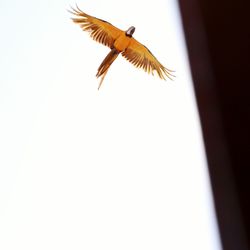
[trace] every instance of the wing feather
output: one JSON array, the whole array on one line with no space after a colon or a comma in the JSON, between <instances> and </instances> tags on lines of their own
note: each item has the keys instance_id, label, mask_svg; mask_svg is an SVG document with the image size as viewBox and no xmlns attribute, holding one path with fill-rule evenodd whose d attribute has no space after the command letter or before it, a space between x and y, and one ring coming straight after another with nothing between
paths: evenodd
<instances>
[{"instance_id":1,"label":"wing feather","mask_svg":"<svg viewBox=\"0 0 250 250\"><path fill-rule=\"evenodd\" d=\"M71 7L72 10L69 10L70 13L76 16L75 18L72 18L73 22L79 24L82 29L82 30L87 31L89 32L91 37L96 41L102 44L111 48L112 48L113 45L115 40L123 33L123 31L114 26L110 23L105 21L89 15L80 10L78 6L76 4L76 8Z\"/></svg>"},{"instance_id":2,"label":"wing feather","mask_svg":"<svg viewBox=\"0 0 250 250\"><path fill-rule=\"evenodd\" d=\"M145 72L154 74L155 70L160 78L165 80L165 76L172 80L172 77L176 77L171 73L175 71L173 71L164 67L156 58L150 51L149 49L132 37L131 40L130 44L127 49L122 52L122 55L137 68L142 68Z\"/></svg>"}]
</instances>

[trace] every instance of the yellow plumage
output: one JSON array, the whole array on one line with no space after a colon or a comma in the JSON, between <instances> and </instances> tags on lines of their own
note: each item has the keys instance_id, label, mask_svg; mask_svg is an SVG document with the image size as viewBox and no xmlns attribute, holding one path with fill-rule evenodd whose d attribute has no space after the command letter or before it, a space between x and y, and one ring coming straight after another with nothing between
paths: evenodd
<instances>
[{"instance_id":1,"label":"yellow plumage","mask_svg":"<svg viewBox=\"0 0 250 250\"><path fill-rule=\"evenodd\" d=\"M175 76L171 73L174 71L168 69L163 66L149 50L149 49L132 37L132 35L135 29L134 27L130 27L127 31L123 31L119 29L111 24L103 20L94 17L82 12L76 5L76 9L73 7L71 13L77 17L71 19L76 23L79 24L82 30L89 32L91 37L96 41L104 45L109 47L111 50L98 69L96 77L102 77L99 85L99 89L108 70L110 66L120 53L130 62L135 66L139 68L143 68L147 72L153 74L155 70L161 79L165 79L165 75L170 79Z\"/></svg>"}]
</instances>

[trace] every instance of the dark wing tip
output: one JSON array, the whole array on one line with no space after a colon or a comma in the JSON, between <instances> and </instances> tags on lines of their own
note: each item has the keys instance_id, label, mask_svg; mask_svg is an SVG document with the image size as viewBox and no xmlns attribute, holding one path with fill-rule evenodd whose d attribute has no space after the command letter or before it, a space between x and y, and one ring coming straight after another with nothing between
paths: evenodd
<instances>
[{"instance_id":1,"label":"dark wing tip","mask_svg":"<svg viewBox=\"0 0 250 250\"><path fill-rule=\"evenodd\" d=\"M81 10L78 6L79 5L75 4L77 6L73 7L70 5L70 10L67 10L68 12L74 15L79 16L83 16L81 15L89 16Z\"/></svg>"},{"instance_id":2,"label":"dark wing tip","mask_svg":"<svg viewBox=\"0 0 250 250\"><path fill-rule=\"evenodd\" d=\"M168 78L173 81L175 80L173 78L177 77L172 73L176 71L172 70L171 70L167 68L163 67L163 71L165 75L166 77L167 75L167 79ZM164 79L166 80L165 77Z\"/></svg>"}]
</instances>

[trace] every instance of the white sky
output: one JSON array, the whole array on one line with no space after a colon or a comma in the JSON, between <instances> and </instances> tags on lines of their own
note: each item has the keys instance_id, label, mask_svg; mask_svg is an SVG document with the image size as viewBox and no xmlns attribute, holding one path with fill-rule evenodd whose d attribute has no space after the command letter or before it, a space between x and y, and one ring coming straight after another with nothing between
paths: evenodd
<instances>
[{"instance_id":1,"label":"white sky","mask_svg":"<svg viewBox=\"0 0 250 250\"><path fill-rule=\"evenodd\" d=\"M164 66L176 70L177 80L165 82L136 68L120 56L111 67L100 90L96 91L100 80L95 79L96 70L110 49L93 41L72 22L66 9L75 3L63 0L33 0L13 1L0 0L0 28L1 32L0 47L0 242L0 249L37 249L81 249L92 250L107 249L111 250L126 249L217 250L221 249L218 237L198 116L179 16L177 2L173 0L136 1L90 0L78 1L78 6L87 13L108 21L124 30L133 24L136 28L134 37L147 46Z\"/></svg>"}]
</instances>

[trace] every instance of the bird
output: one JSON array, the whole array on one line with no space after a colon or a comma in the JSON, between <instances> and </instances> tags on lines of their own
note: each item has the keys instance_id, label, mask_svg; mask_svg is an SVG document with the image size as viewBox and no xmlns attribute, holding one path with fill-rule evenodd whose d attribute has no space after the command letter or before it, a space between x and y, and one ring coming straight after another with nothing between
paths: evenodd
<instances>
[{"instance_id":1,"label":"bird","mask_svg":"<svg viewBox=\"0 0 250 250\"><path fill-rule=\"evenodd\" d=\"M75 8L71 7L71 10L67 10L75 16L71 18L73 22L79 25L83 31L89 32L91 38L96 41L110 48L110 51L104 59L98 69L96 76L97 78L101 77L98 89L99 90L108 71L112 63L115 61L119 54L120 54L137 68L142 68L145 72L150 73L153 75L155 70L160 78L166 80L165 76L166 77L172 80L176 76L172 73L176 72L167 68L162 65L151 52L149 49L134 38L133 35L135 31L135 27L133 26L130 27L125 31L118 28L106 21L87 14L82 11L76 4Z\"/></svg>"}]
</instances>

